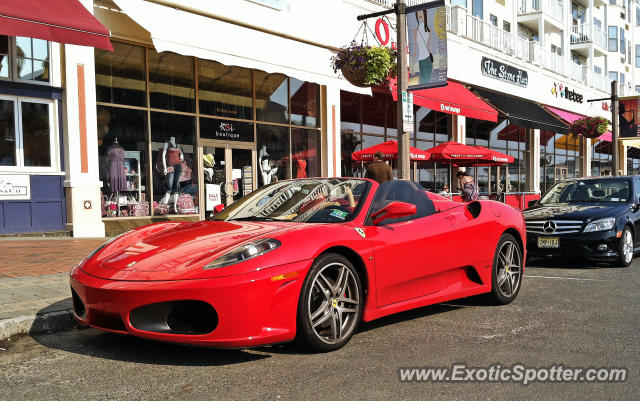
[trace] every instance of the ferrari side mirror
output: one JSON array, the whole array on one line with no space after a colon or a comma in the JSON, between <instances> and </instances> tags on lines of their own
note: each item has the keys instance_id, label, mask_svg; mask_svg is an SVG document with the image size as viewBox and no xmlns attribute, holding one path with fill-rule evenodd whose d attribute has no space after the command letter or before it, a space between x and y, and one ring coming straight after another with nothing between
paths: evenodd
<instances>
[{"instance_id":1,"label":"ferrari side mirror","mask_svg":"<svg viewBox=\"0 0 640 401\"><path fill-rule=\"evenodd\" d=\"M381 222L387 219L404 217L409 216L416 214L416 205L398 201L395 201L390 203L381 209L371 215L374 225L377 225Z\"/></svg>"}]
</instances>

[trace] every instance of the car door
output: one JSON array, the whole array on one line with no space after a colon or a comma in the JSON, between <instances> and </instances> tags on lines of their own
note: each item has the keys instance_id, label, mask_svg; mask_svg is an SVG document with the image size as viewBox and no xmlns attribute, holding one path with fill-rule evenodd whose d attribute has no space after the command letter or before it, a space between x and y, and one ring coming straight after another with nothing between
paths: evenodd
<instances>
[{"instance_id":1,"label":"car door","mask_svg":"<svg viewBox=\"0 0 640 401\"><path fill-rule=\"evenodd\" d=\"M417 208L417 214L406 218L386 220L376 226L369 220L365 229L367 238L371 241L374 257L377 292L377 306L383 306L434 293L442 289L444 282L441 273L450 263L449 259L454 252L455 242L452 228L456 217L448 212L436 213L432 203L423 190L413 187L413 183L398 180L382 184L375 195L372 204L370 214L392 201L399 201L415 204ZM398 188L388 188L394 185Z\"/></svg>"}]
</instances>

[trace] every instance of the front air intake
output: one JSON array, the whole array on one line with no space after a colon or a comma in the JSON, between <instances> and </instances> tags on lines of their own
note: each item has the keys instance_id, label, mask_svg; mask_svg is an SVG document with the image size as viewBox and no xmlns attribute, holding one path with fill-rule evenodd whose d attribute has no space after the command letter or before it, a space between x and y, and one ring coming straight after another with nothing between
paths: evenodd
<instances>
[{"instance_id":1,"label":"front air intake","mask_svg":"<svg viewBox=\"0 0 640 401\"><path fill-rule=\"evenodd\" d=\"M151 304L139 307L132 311L129 318L131 326L138 330L167 334L194 335L201 335L210 333L217 327L218 321L218 317L214 308L209 304L203 301L191 300L178 300Z\"/></svg>"}]
</instances>

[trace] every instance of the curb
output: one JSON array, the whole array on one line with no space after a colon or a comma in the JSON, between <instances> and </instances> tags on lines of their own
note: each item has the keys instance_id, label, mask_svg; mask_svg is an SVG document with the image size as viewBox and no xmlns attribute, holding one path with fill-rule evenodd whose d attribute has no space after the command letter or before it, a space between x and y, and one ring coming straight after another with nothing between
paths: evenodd
<instances>
[{"instance_id":1,"label":"curb","mask_svg":"<svg viewBox=\"0 0 640 401\"><path fill-rule=\"evenodd\" d=\"M68 330L76 326L76 322L74 318L72 310L66 310L40 314L26 315L0 320L0 341L7 339L18 334L32 334L55 331L61 331Z\"/></svg>"}]
</instances>

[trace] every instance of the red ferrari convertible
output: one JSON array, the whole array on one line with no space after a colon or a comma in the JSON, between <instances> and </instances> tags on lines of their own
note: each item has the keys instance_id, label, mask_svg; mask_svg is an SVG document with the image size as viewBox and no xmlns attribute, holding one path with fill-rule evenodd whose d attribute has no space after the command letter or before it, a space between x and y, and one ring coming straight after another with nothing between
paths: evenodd
<instances>
[{"instance_id":1,"label":"red ferrari convertible","mask_svg":"<svg viewBox=\"0 0 640 401\"><path fill-rule=\"evenodd\" d=\"M105 243L88 256L72 270L70 278L75 316L80 323L104 330L157 340L215 347L249 347L298 339L312 349L322 351L338 349L349 341L361 320L368 321L413 308L483 293L494 303L506 304L514 300L520 290L525 258L526 231L522 212L495 201L476 201L468 204L458 203L425 191L415 183L397 180L379 185L371 180L347 178L315 178L281 181L261 188L237 201L217 215L213 221L157 223L128 232Z\"/></svg>"}]
</instances>

